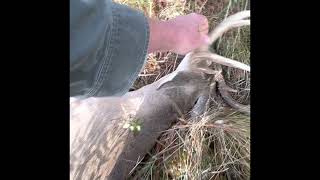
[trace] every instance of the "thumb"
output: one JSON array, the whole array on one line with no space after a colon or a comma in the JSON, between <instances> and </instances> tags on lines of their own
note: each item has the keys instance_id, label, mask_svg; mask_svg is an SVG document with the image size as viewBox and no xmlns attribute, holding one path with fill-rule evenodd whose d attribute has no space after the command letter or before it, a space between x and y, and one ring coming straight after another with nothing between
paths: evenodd
<instances>
[{"instance_id":1,"label":"thumb","mask_svg":"<svg viewBox=\"0 0 320 180\"><path fill-rule=\"evenodd\" d=\"M208 35L206 35L202 34L201 36L201 40L203 45L210 45L211 41L210 43L210 39Z\"/></svg>"}]
</instances>

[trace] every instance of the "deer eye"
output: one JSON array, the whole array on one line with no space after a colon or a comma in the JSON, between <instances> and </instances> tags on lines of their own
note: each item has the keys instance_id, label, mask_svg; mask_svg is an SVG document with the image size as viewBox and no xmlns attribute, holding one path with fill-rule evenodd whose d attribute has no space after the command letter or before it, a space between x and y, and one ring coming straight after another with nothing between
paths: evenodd
<instances>
[{"instance_id":1,"label":"deer eye","mask_svg":"<svg viewBox=\"0 0 320 180\"><path fill-rule=\"evenodd\" d=\"M195 106L196 105L199 99L199 97L195 100L194 105Z\"/></svg>"}]
</instances>

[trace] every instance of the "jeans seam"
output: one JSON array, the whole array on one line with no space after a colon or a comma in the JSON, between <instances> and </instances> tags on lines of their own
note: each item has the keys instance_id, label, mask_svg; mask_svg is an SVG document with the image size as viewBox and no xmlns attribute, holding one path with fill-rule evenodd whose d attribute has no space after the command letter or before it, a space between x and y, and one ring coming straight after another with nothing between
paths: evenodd
<instances>
[{"instance_id":1,"label":"jeans seam","mask_svg":"<svg viewBox=\"0 0 320 180\"><path fill-rule=\"evenodd\" d=\"M108 71L112 59L114 55L114 49L117 48L118 44L114 42L119 39L119 27L120 22L119 17L120 15L117 10L118 6L114 6L113 5L112 10L113 21L110 34L110 40L107 45L106 47L110 49L106 49L106 55L103 59L102 65L100 67L96 77L95 80L93 87L88 91L87 96L93 96L97 94L101 88L103 84L103 82L107 80L108 78L109 71ZM146 36L144 43L143 52L138 56L138 60L144 65L147 58L146 58L149 39L149 26L148 22L147 17L143 15L145 21L144 23L146 27L145 38ZM138 74L141 70L141 68L137 68L136 70L128 81L130 82L131 87L134 80L138 75ZM115 91L121 92L128 87L125 87L127 86L116 89ZM108 58L110 61L107 61ZM112 46L108 45L112 44Z\"/></svg>"},{"instance_id":2,"label":"jeans seam","mask_svg":"<svg viewBox=\"0 0 320 180\"><path fill-rule=\"evenodd\" d=\"M149 39L149 27L148 23L147 18L146 16L143 16L145 20L146 31L145 35L146 37L144 44L144 48L143 52L139 57L138 59L141 61L142 59L142 63L145 64L147 52ZM141 68L137 68L136 70L129 80L130 83L132 83L132 80L133 82L135 77L136 79L138 74L141 70ZM119 91L121 92L128 87L123 87L118 89L115 91ZM131 85L133 84L129 84Z\"/></svg>"},{"instance_id":3,"label":"jeans seam","mask_svg":"<svg viewBox=\"0 0 320 180\"><path fill-rule=\"evenodd\" d=\"M114 55L114 46L110 46L110 44L117 44L113 42L118 38L118 29L117 25L118 19L118 15L112 10L112 14L113 20L111 28L112 29L108 32L111 33L107 36L103 36L106 37L110 37L110 42L109 39L104 39L108 42L105 48L106 55L102 58L102 64L99 69L95 79L93 87L91 88L87 94L87 96L94 96L99 90L103 84L104 79L105 81L106 76L109 71L107 70L109 69L111 60ZM108 60L109 58L109 62Z\"/></svg>"}]
</instances>

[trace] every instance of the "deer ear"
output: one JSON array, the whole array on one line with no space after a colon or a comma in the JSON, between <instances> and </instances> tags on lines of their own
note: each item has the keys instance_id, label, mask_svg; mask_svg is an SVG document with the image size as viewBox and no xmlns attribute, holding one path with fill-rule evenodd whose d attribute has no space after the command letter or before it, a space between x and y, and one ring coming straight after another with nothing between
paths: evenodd
<instances>
[{"instance_id":1,"label":"deer ear","mask_svg":"<svg viewBox=\"0 0 320 180\"><path fill-rule=\"evenodd\" d=\"M163 78L165 79L160 80L160 82L156 89L156 90L160 90L165 84L170 84L171 81L172 83L172 81L177 74L177 72L172 72L171 74L167 75L168 76Z\"/></svg>"},{"instance_id":2,"label":"deer ear","mask_svg":"<svg viewBox=\"0 0 320 180\"><path fill-rule=\"evenodd\" d=\"M166 78L162 81L160 83L157 88L157 90L159 90L163 88L172 87L175 83L177 81L177 77L179 74L179 72L174 72L171 74Z\"/></svg>"},{"instance_id":3,"label":"deer ear","mask_svg":"<svg viewBox=\"0 0 320 180\"><path fill-rule=\"evenodd\" d=\"M179 71L171 74L165 79L162 81L160 83L157 88L157 90L159 90L165 88L174 87L183 86L187 84L194 79L193 73L184 71Z\"/></svg>"}]
</instances>

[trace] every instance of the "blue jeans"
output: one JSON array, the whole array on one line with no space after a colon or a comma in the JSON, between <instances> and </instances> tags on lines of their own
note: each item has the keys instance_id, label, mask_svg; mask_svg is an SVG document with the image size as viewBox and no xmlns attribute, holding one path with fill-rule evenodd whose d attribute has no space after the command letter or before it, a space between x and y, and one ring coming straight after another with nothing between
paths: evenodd
<instances>
[{"instance_id":1,"label":"blue jeans","mask_svg":"<svg viewBox=\"0 0 320 180\"><path fill-rule=\"evenodd\" d=\"M143 67L146 59L149 37L149 27L147 18L141 13L126 6L114 3L110 0L70 0L70 96L79 96L83 97L98 96L117 96L126 93L132 85Z\"/></svg>"}]
</instances>

